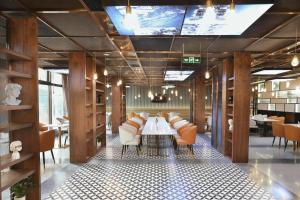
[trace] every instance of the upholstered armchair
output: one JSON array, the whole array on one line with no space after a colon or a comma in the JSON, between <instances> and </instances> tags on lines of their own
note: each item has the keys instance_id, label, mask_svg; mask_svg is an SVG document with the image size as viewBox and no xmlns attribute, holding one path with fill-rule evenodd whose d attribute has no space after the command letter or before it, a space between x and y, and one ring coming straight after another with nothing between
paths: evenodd
<instances>
[{"instance_id":1,"label":"upholstered armchair","mask_svg":"<svg viewBox=\"0 0 300 200\"><path fill-rule=\"evenodd\" d=\"M43 158L43 165L45 170L45 153L46 151L50 151L53 159L54 164L55 164L55 160L53 152L55 137L55 131L53 130L45 131L40 131L39 135L40 145L40 152L42 152Z\"/></svg>"},{"instance_id":2,"label":"upholstered armchair","mask_svg":"<svg viewBox=\"0 0 300 200\"><path fill-rule=\"evenodd\" d=\"M281 138L284 137L285 137L284 126L283 124L279 123L274 123L273 121L272 126L272 133L274 138L273 139L272 145L273 147L276 137L279 137L279 149L281 146Z\"/></svg>"},{"instance_id":3,"label":"upholstered armchair","mask_svg":"<svg viewBox=\"0 0 300 200\"><path fill-rule=\"evenodd\" d=\"M186 145L192 153L194 155L193 144L195 144L197 131L197 126L193 126L189 127L186 127L188 128L184 129L180 138L176 138L176 144L175 148L177 152L175 153L178 153L178 146L184 146Z\"/></svg>"},{"instance_id":4,"label":"upholstered armchair","mask_svg":"<svg viewBox=\"0 0 300 200\"><path fill-rule=\"evenodd\" d=\"M120 141L122 145L122 150L121 157L122 157L124 153L125 153L129 146L136 146L136 151L138 156L139 155L139 151L140 137L136 137L136 135L127 128L123 126L119 126L119 129Z\"/></svg>"},{"instance_id":5,"label":"upholstered armchair","mask_svg":"<svg viewBox=\"0 0 300 200\"><path fill-rule=\"evenodd\" d=\"M293 150L295 151L298 145L299 145L300 139L300 127L298 127L291 125L286 124L285 126L284 124L284 135L286 140L285 143L285 150L286 150L288 142L289 141L293 141Z\"/></svg>"},{"instance_id":6,"label":"upholstered armchair","mask_svg":"<svg viewBox=\"0 0 300 200\"><path fill-rule=\"evenodd\" d=\"M127 120L127 123L135 127L139 130L141 130L141 128L140 124L132 120Z\"/></svg>"}]
</instances>

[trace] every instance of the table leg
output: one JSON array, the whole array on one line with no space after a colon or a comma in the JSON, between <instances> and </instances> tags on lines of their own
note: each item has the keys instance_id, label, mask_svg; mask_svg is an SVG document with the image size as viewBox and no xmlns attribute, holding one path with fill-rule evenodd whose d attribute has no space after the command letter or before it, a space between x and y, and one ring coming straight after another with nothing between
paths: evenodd
<instances>
[{"instance_id":1,"label":"table leg","mask_svg":"<svg viewBox=\"0 0 300 200\"><path fill-rule=\"evenodd\" d=\"M62 134L61 127L58 127L58 131L59 143L59 148L61 148L62 147L61 142L61 138Z\"/></svg>"},{"instance_id":2,"label":"table leg","mask_svg":"<svg viewBox=\"0 0 300 200\"><path fill-rule=\"evenodd\" d=\"M155 135L156 139L157 155L158 157L160 153L159 150L159 135Z\"/></svg>"}]
</instances>

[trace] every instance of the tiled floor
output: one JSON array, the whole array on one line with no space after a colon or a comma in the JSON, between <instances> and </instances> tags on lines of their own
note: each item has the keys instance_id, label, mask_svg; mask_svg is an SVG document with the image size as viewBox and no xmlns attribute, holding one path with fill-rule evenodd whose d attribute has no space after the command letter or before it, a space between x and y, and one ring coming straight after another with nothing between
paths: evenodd
<instances>
[{"instance_id":1,"label":"tiled floor","mask_svg":"<svg viewBox=\"0 0 300 200\"><path fill-rule=\"evenodd\" d=\"M55 190L47 199L272 199L272 196L258 184L253 181L238 165L233 164L210 146L209 138L205 136L197 137L197 145L195 145L195 155L188 154L187 149L182 149L177 157L175 154L169 142L163 142L164 147L162 152L163 156L152 156L150 155L156 153L155 149L147 149L143 146L142 155L137 156L134 148L131 148L121 159L121 147L117 137L111 139L108 143L107 148L103 150L75 173L64 183Z\"/></svg>"}]
</instances>

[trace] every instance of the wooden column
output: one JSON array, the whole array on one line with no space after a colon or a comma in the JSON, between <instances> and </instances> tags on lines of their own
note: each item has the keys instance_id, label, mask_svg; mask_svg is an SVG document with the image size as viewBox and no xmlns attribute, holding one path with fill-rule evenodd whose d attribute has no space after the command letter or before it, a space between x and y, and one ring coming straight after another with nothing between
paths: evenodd
<instances>
[{"instance_id":1,"label":"wooden column","mask_svg":"<svg viewBox=\"0 0 300 200\"><path fill-rule=\"evenodd\" d=\"M116 76L112 81L112 119L111 117L112 123L112 133L115 134L119 132L118 128L122 121L123 116L122 105L122 87L117 85L118 78Z\"/></svg>"},{"instance_id":2,"label":"wooden column","mask_svg":"<svg viewBox=\"0 0 300 200\"><path fill-rule=\"evenodd\" d=\"M205 116L205 84L203 75L202 74L195 78L194 83L195 85L194 90L194 114L193 118L195 125L197 125L199 134L200 133L205 133L205 123L206 125Z\"/></svg>"},{"instance_id":3,"label":"wooden column","mask_svg":"<svg viewBox=\"0 0 300 200\"><path fill-rule=\"evenodd\" d=\"M86 130L85 126L86 112L85 90L86 84L85 76L86 58L86 54L83 52L75 52L69 54L69 87L70 119L70 160L72 163L85 162L86 160Z\"/></svg>"},{"instance_id":4,"label":"wooden column","mask_svg":"<svg viewBox=\"0 0 300 200\"><path fill-rule=\"evenodd\" d=\"M244 163L248 162L249 130L250 101L250 91L251 93L250 84L250 76L251 60L250 53L246 52L234 52L234 75L235 79L234 84L233 98L234 102L233 113L233 120L234 128L232 136L232 140L233 144L232 149L232 161L235 162Z\"/></svg>"}]
</instances>

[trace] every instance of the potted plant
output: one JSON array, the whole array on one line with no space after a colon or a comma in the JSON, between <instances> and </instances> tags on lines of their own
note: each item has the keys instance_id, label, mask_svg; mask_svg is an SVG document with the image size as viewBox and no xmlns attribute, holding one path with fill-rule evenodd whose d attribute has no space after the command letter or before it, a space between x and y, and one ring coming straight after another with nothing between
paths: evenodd
<instances>
[{"instance_id":1,"label":"potted plant","mask_svg":"<svg viewBox=\"0 0 300 200\"><path fill-rule=\"evenodd\" d=\"M11 191L14 198L14 200L25 200L26 198L26 196L30 189L33 188L34 184L33 183L32 177L27 177L29 178L24 179L21 181L17 183L11 187Z\"/></svg>"}]
</instances>

